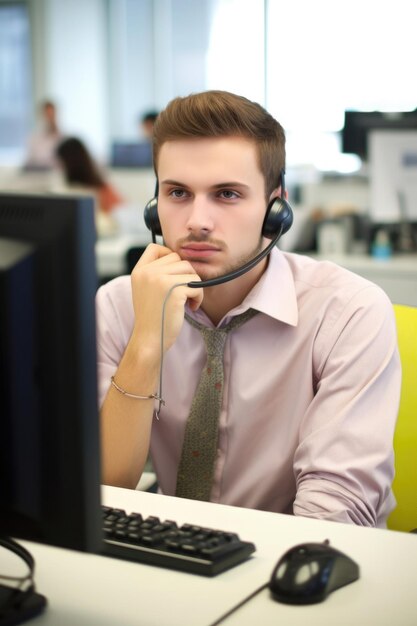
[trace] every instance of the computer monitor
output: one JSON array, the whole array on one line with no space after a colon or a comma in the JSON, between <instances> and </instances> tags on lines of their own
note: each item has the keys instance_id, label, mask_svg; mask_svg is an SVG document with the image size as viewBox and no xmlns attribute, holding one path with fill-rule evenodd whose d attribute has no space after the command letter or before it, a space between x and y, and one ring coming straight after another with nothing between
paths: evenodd
<instances>
[{"instance_id":1,"label":"computer monitor","mask_svg":"<svg viewBox=\"0 0 417 626\"><path fill-rule=\"evenodd\" d=\"M95 296L97 285L95 255L95 231L93 202L91 198L56 195L40 196L0 193L0 534L91 552L99 551L101 546L100 474L95 325Z\"/></svg>"},{"instance_id":2,"label":"computer monitor","mask_svg":"<svg viewBox=\"0 0 417 626\"><path fill-rule=\"evenodd\" d=\"M414 232L417 221L417 129L412 131L372 131L369 140L369 162L370 202L369 213L372 221L376 223L410 224L410 232Z\"/></svg>"},{"instance_id":3,"label":"computer monitor","mask_svg":"<svg viewBox=\"0 0 417 626\"><path fill-rule=\"evenodd\" d=\"M344 126L341 133L342 145L342 152L356 154L364 161L368 161L369 151L369 133L373 130L417 130L417 108L416 110L403 112L359 111L345 110Z\"/></svg>"},{"instance_id":4,"label":"computer monitor","mask_svg":"<svg viewBox=\"0 0 417 626\"><path fill-rule=\"evenodd\" d=\"M140 142L128 142L116 141L112 143L111 150L111 166L117 168L151 168L153 163L152 147L150 143L146 141Z\"/></svg>"}]
</instances>

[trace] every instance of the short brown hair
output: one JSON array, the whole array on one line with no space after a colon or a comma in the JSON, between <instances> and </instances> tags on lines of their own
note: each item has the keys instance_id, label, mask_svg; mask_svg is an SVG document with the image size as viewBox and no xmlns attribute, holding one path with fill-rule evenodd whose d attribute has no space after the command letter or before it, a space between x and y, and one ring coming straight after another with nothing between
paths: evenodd
<instances>
[{"instance_id":1,"label":"short brown hair","mask_svg":"<svg viewBox=\"0 0 417 626\"><path fill-rule=\"evenodd\" d=\"M163 144L168 141L190 138L240 136L254 141L258 147L259 166L265 180L265 191L267 200L274 189L279 186L281 173L285 168L285 134L282 127L262 106L243 97L224 91L212 90L173 99L159 115L154 126L153 142L154 165L156 174L159 152Z\"/></svg>"}]
</instances>

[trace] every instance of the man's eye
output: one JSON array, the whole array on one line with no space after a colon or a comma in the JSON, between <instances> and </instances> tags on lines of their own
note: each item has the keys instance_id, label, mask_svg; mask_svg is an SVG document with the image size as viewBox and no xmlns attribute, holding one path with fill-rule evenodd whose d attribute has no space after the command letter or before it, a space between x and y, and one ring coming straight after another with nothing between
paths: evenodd
<instances>
[{"instance_id":1,"label":"man's eye","mask_svg":"<svg viewBox=\"0 0 417 626\"><path fill-rule=\"evenodd\" d=\"M221 196L225 199L234 199L239 197L237 193L233 191L229 190L222 190L220 193Z\"/></svg>"},{"instance_id":2,"label":"man's eye","mask_svg":"<svg viewBox=\"0 0 417 626\"><path fill-rule=\"evenodd\" d=\"M182 189L173 189L170 193L169 195L175 198L182 198L185 196L186 192Z\"/></svg>"}]
</instances>

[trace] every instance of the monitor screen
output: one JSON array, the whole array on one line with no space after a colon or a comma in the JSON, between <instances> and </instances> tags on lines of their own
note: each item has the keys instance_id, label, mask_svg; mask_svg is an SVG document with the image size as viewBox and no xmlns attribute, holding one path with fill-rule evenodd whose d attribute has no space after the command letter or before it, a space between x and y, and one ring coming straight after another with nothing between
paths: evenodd
<instances>
[{"instance_id":1,"label":"monitor screen","mask_svg":"<svg viewBox=\"0 0 417 626\"><path fill-rule=\"evenodd\" d=\"M345 111L344 126L342 130L342 151L345 153L352 153L358 155L362 160L367 161L369 156L369 133L374 130L417 130L417 109L413 111L402 112L360 111Z\"/></svg>"},{"instance_id":2,"label":"monitor screen","mask_svg":"<svg viewBox=\"0 0 417 626\"><path fill-rule=\"evenodd\" d=\"M370 165L369 169L370 191L370 216L373 222L382 223L398 223L417 224L417 129L413 131L374 131L370 134L369 147Z\"/></svg>"},{"instance_id":3,"label":"monitor screen","mask_svg":"<svg viewBox=\"0 0 417 626\"><path fill-rule=\"evenodd\" d=\"M151 168L153 164L152 145L148 141L138 142L126 142L116 141L112 143L111 152L111 167L130 168Z\"/></svg>"},{"instance_id":4,"label":"monitor screen","mask_svg":"<svg viewBox=\"0 0 417 626\"><path fill-rule=\"evenodd\" d=\"M80 550L99 551L101 545L100 476L94 300L97 286L95 258L95 232L93 200L85 197L23 195L0 193L0 533L22 538Z\"/></svg>"}]
</instances>

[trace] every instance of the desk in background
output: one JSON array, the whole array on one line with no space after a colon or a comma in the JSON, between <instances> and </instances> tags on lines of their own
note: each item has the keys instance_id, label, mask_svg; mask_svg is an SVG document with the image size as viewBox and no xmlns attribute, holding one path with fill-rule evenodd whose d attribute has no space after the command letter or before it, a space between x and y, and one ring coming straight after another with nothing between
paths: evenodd
<instances>
[{"instance_id":1,"label":"desk in background","mask_svg":"<svg viewBox=\"0 0 417 626\"><path fill-rule=\"evenodd\" d=\"M148 230L142 233L140 232L99 239L96 244L96 252L97 272L98 276L101 281L114 277L128 273L128 265L127 256L129 251L133 248L145 248L151 241L151 236Z\"/></svg>"},{"instance_id":2,"label":"desk in background","mask_svg":"<svg viewBox=\"0 0 417 626\"><path fill-rule=\"evenodd\" d=\"M290 547L300 542L330 540L331 544L350 555L360 564L361 578L354 583L336 591L322 604L298 607L280 604L272 600L267 589L225 621L224 625L254 626L270 626L280 624L287 626L350 626L354 624L372 626L412 626L417 624L416 584L417 576L417 535L354 526L181 499L142 492L105 487L102 498L106 504L183 523L188 522L238 532L242 539L256 543L257 551L250 560L214 578L207 578L134 563L59 549L29 542L23 542L36 559L36 580L38 591L48 597L49 607L45 614L36 620L37 626L173 626L208 626L268 579L277 560Z\"/></svg>"},{"instance_id":3,"label":"desk in background","mask_svg":"<svg viewBox=\"0 0 417 626\"><path fill-rule=\"evenodd\" d=\"M361 255L352 254L328 256L326 257L314 254L308 255L318 260L329 260L379 285L387 294L393 303L413 306L417 306L417 254L401 255L394 255L388 259L377 259L365 254Z\"/></svg>"}]
</instances>

